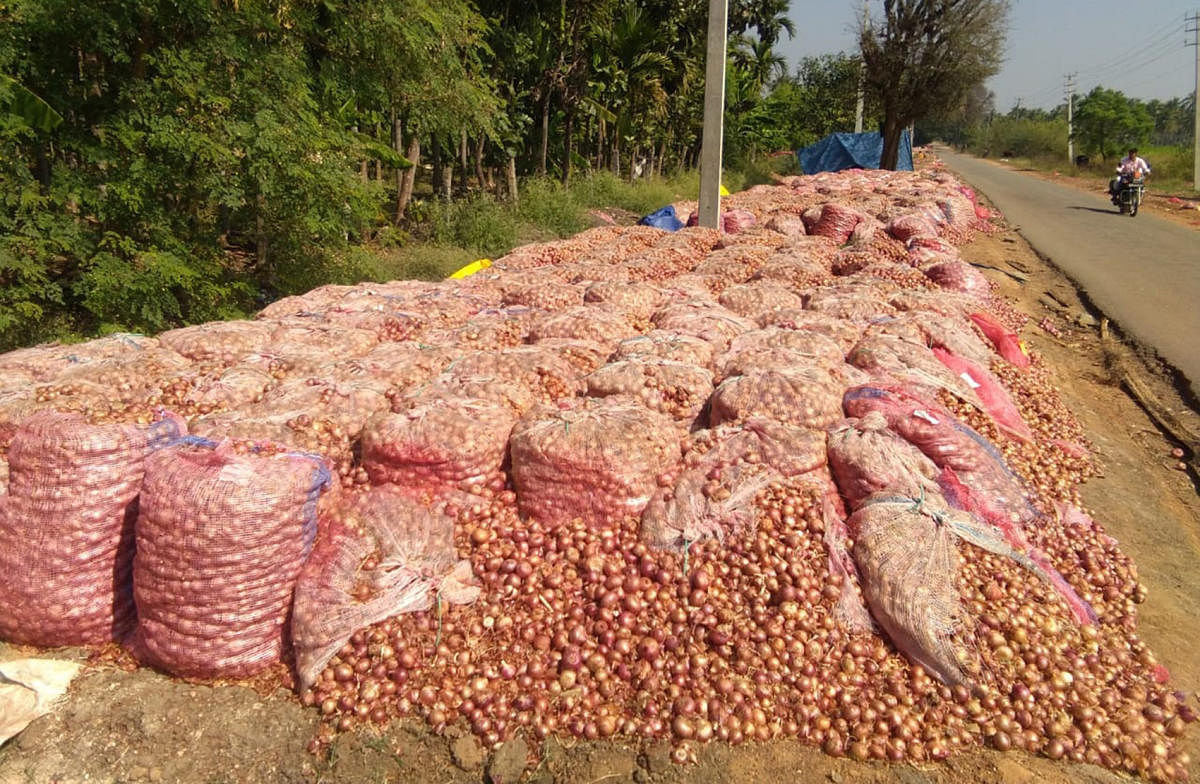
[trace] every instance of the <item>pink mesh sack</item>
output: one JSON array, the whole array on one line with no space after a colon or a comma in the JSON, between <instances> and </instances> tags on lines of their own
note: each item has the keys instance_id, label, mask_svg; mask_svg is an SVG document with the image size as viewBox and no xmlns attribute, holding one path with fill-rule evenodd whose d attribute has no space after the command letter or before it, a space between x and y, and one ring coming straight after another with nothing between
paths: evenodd
<instances>
[{"instance_id":1,"label":"pink mesh sack","mask_svg":"<svg viewBox=\"0 0 1200 784\"><path fill-rule=\"evenodd\" d=\"M881 491L917 497L924 492L937 492L937 466L918 449L888 428L886 419L879 411L871 411L861 418L844 420L829 430L828 461L839 491L850 507L855 509L868 497Z\"/></svg>"},{"instance_id":2,"label":"pink mesh sack","mask_svg":"<svg viewBox=\"0 0 1200 784\"><path fill-rule=\"evenodd\" d=\"M511 470L520 512L555 526L579 519L593 526L604 526L642 513L663 473L674 467L680 458L679 432L670 418L644 407L618 398L572 400L565 408L542 406L531 411L515 425L510 442Z\"/></svg>"},{"instance_id":3,"label":"pink mesh sack","mask_svg":"<svg viewBox=\"0 0 1200 784\"><path fill-rule=\"evenodd\" d=\"M453 489L466 490L503 482L501 471L506 455L508 439L518 415L509 407L493 401L464 397L432 397L417 402L401 412L382 415L372 420L365 431L362 443L362 464L373 484L391 483L405 487L411 492L436 496Z\"/></svg>"},{"instance_id":4,"label":"pink mesh sack","mask_svg":"<svg viewBox=\"0 0 1200 784\"><path fill-rule=\"evenodd\" d=\"M760 416L788 424L813 428L824 428L841 418L841 402L844 386L828 369L817 367L798 367L790 369L770 370L729 378L717 387L711 399L710 421L713 426L726 422L737 422Z\"/></svg>"},{"instance_id":5,"label":"pink mesh sack","mask_svg":"<svg viewBox=\"0 0 1200 784\"><path fill-rule=\"evenodd\" d=\"M321 491L331 482L330 470L315 456L287 452L268 456L235 453L229 441L218 445L198 439L156 452L147 461L137 524L137 550L132 581L139 622L129 646L140 660L177 676L193 678L245 678L281 660L287 639L286 625L296 581L317 533L317 505Z\"/></svg>"},{"instance_id":6,"label":"pink mesh sack","mask_svg":"<svg viewBox=\"0 0 1200 784\"><path fill-rule=\"evenodd\" d=\"M8 453L10 475L8 493L0 497L0 602L0 638L16 643L49 647L97 644L119 640L133 627L135 615L130 579L134 550L134 525L147 456L182 435L183 423L170 417L148 427L129 425L90 425L83 417L47 411L29 417L16 429Z\"/></svg>"}]
</instances>

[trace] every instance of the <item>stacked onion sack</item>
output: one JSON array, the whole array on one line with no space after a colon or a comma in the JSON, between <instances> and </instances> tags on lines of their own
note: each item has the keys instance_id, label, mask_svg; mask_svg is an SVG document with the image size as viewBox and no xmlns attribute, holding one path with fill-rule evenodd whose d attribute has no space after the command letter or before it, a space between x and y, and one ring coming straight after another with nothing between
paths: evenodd
<instances>
[{"instance_id":1,"label":"stacked onion sack","mask_svg":"<svg viewBox=\"0 0 1200 784\"><path fill-rule=\"evenodd\" d=\"M971 190L939 172L851 171L791 179L730 196L725 230L602 227L562 241L522 247L465 281L328 286L274 303L252 320L0 355L0 465L8 466L8 499L31 495L25 420L44 408L76 413L98 423L150 424L155 405L177 407L192 432L235 449L181 444L151 456L139 523L133 594L148 606L132 644L144 660L189 677L240 677L281 657L294 671L302 700L323 716L312 750L324 749L336 732L418 715L436 730L469 730L491 748L514 736L670 741L676 761L693 760L702 742L745 744L792 737L853 760L936 761L978 746L1013 749L1170 780L1185 778L1189 760L1176 743L1195 711L1137 635L1138 571L1080 504L1077 486L1096 471L1083 432L1057 395L1049 369L1018 338L1025 321L959 254L960 245L993 226ZM200 584L262 592L264 604L219 613L193 595ZM272 488L268 505L222 488L253 473ZM68 552L77 534L65 526L35 546ZM246 536L209 541L214 526L236 523ZM136 481L112 496L114 510L138 495ZM331 474L314 514L320 464ZM5 638L39 642L9 623ZM253 525L266 508L275 526Z\"/></svg>"}]
</instances>

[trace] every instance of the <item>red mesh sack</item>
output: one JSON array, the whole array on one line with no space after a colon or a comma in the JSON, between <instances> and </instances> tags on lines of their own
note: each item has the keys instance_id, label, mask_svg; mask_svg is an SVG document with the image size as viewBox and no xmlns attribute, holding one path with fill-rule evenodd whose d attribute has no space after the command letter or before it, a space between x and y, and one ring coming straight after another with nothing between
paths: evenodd
<instances>
[{"instance_id":1,"label":"red mesh sack","mask_svg":"<svg viewBox=\"0 0 1200 784\"><path fill-rule=\"evenodd\" d=\"M517 417L513 409L498 402L462 397L439 397L425 399L398 413L386 414L373 419L364 432L362 444L362 464L373 484L391 483L403 486L415 493L438 495L453 489L467 489L503 483L502 472L508 438Z\"/></svg>"},{"instance_id":2,"label":"red mesh sack","mask_svg":"<svg viewBox=\"0 0 1200 784\"><path fill-rule=\"evenodd\" d=\"M973 388L982 404L984 410L1002 432L1014 438L1027 442L1032 442L1033 434L1027 423L1023 420L1018 409L1009 394L994 376L985 368L965 357L961 357L941 347L934 347L933 352L940 362L952 371L957 373L967 384Z\"/></svg>"},{"instance_id":3,"label":"red mesh sack","mask_svg":"<svg viewBox=\"0 0 1200 784\"><path fill-rule=\"evenodd\" d=\"M955 418L950 412L936 402L900 388L881 388L865 386L848 390L843 401L847 416L862 417L874 409L883 414L891 429L916 446L940 468L951 468L966 487L975 494L977 503L989 521L1000 526L1029 523L1037 519L1037 515L1027 499L1021 482L1005 463L999 451L981 435Z\"/></svg>"},{"instance_id":4,"label":"red mesh sack","mask_svg":"<svg viewBox=\"0 0 1200 784\"><path fill-rule=\"evenodd\" d=\"M228 441L219 446L210 442L178 445L155 453L148 459L139 510L133 576L138 622L130 646L139 660L178 676L193 678L245 678L281 660L287 638L286 626L296 581L317 533L317 505L320 493L330 482L330 471L318 457L294 453L269 456L235 453Z\"/></svg>"},{"instance_id":5,"label":"red mesh sack","mask_svg":"<svg viewBox=\"0 0 1200 784\"><path fill-rule=\"evenodd\" d=\"M825 463L825 438L822 432L782 424L765 418L753 418L738 426L723 426L696 434L679 478L672 486L655 494L642 516L641 536L655 547L685 550L694 542L708 538L722 538L752 525L757 511L753 504L756 496L772 482L790 479L818 468Z\"/></svg>"},{"instance_id":6,"label":"red mesh sack","mask_svg":"<svg viewBox=\"0 0 1200 784\"><path fill-rule=\"evenodd\" d=\"M808 211L804 216L809 235L823 236L832 239L838 244L843 244L847 242L855 229L867 216L857 210L847 206L834 203L827 203L821 207L814 220L810 221Z\"/></svg>"},{"instance_id":7,"label":"red mesh sack","mask_svg":"<svg viewBox=\"0 0 1200 784\"><path fill-rule=\"evenodd\" d=\"M458 561L453 543L454 519L441 511L413 501L395 488L382 487L347 496L331 518L323 521L316 543L296 582L291 628L300 692L311 686L334 656L356 631L399 614L430 609L436 601L458 604L472 603L479 593L468 561Z\"/></svg>"},{"instance_id":8,"label":"red mesh sack","mask_svg":"<svg viewBox=\"0 0 1200 784\"><path fill-rule=\"evenodd\" d=\"M653 357L635 357L616 361L599 368L586 378L588 394L595 397L627 396L654 410L667 415L687 425L695 421L701 412L713 390L713 377L711 372L696 365Z\"/></svg>"},{"instance_id":9,"label":"red mesh sack","mask_svg":"<svg viewBox=\"0 0 1200 784\"><path fill-rule=\"evenodd\" d=\"M670 418L644 407L618 398L574 400L567 408L539 407L522 418L513 429L510 445L512 478L521 512L551 525L564 525L577 518L592 526L603 526L643 512L663 473L674 467L680 459L679 432Z\"/></svg>"},{"instance_id":10,"label":"red mesh sack","mask_svg":"<svg viewBox=\"0 0 1200 784\"><path fill-rule=\"evenodd\" d=\"M5 576L0 583L0 638L15 643L47 647L99 644L121 639L134 626L135 614L130 579L134 550L134 525L147 455L182 435L182 423L171 417L148 427L129 425L90 425L83 417L48 411L29 416L16 430L8 449L9 473L7 494L0 497L0 568Z\"/></svg>"},{"instance_id":11,"label":"red mesh sack","mask_svg":"<svg viewBox=\"0 0 1200 784\"><path fill-rule=\"evenodd\" d=\"M922 213L914 212L897 217L888 223L887 230L890 235L901 241L906 242L915 237L927 237L934 238L938 235L937 226Z\"/></svg>"},{"instance_id":12,"label":"red mesh sack","mask_svg":"<svg viewBox=\"0 0 1200 784\"><path fill-rule=\"evenodd\" d=\"M954 291L969 294L978 298L985 298L990 295L990 284L982 274L968 263L961 261L951 261L933 265L924 270L926 276L940 287Z\"/></svg>"},{"instance_id":13,"label":"red mesh sack","mask_svg":"<svg viewBox=\"0 0 1200 784\"><path fill-rule=\"evenodd\" d=\"M741 209L733 209L722 213L721 218L723 231L727 233L734 234L742 232L757 224L757 220L752 212Z\"/></svg>"},{"instance_id":14,"label":"red mesh sack","mask_svg":"<svg viewBox=\"0 0 1200 784\"><path fill-rule=\"evenodd\" d=\"M993 345L1000 356L1014 366L1024 369L1029 367L1031 363L1030 359L1022 347L1017 333L1005 326L995 318L987 313L973 312L969 316L972 322L976 324Z\"/></svg>"},{"instance_id":15,"label":"red mesh sack","mask_svg":"<svg viewBox=\"0 0 1200 784\"><path fill-rule=\"evenodd\" d=\"M786 287L765 282L733 285L725 289L719 297L719 303L733 312L744 317L754 319L767 312L803 307L804 303L803 299Z\"/></svg>"},{"instance_id":16,"label":"red mesh sack","mask_svg":"<svg viewBox=\"0 0 1200 784\"><path fill-rule=\"evenodd\" d=\"M716 388L711 400L710 422L713 426L726 422L737 422L760 416L788 424L814 428L824 428L841 418L841 401L844 387L840 381L826 369L817 367L799 367L786 370L767 370L727 379Z\"/></svg>"},{"instance_id":17,"label":"red mesh sack","mask_svg":"<svg viewBox=\"0 0 1200 784\"><path fill-rule=\"evenodd\" d=\"M924 492L937 491L938 468L921 451L888 428L886 419L879 411L872 411L860 419L845 420L830 428L828 442L828 462L840 493L851 508L856 508L868 497L876 493L886 492L918 497Z\"/></svg>"}]
</instances>

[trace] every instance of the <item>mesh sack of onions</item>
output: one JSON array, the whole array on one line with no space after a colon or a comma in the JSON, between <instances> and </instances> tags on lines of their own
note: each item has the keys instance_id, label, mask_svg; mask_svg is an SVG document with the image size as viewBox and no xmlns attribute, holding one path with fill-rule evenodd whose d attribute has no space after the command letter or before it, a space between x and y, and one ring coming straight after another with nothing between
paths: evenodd
<instances>
[{"instance_id":1,"label":"mesh sack of onions","mask_svg":"<svg viewBox=\"0 0 1200 784\"><path fill-rule=\"evenodd\" d=\"M874 242L876 235L882 233L884 227L882 223L871 215L864 215L863 217L854 228L847 241L852 246L868 247Z\"/></svg>"},{"instance_id":2,"label":"mesh sack of onions","mask_svg":"<svg viewBox=\"0 0 1200 784\"><path fill-rule=\"evenodd\" d=\"M723 248L710 253L692 270L697 274L714 276L723 279L729 284L747 282L775 251L770 246L752 245L736 245Z\"/></svg>"},{"instance_id":3,"label":"mesh sack of onions","mask_svg":"<svg viewBox=\"0 0 1200 784\"><path fill-rule=\"evenodd\" d=\"M775 212L768 218L764 224L766 228L780 233L790 238L799 237L807 235L807 230L800 215L790 212Z\"/></svg>"},{"instance_id":4,"label":"mesh sack of onions","mask_svg":"<svg viewBox=\"0 0 1200 784\"><path fill-rule=\"evenodd\" d=\"M843 420L830 428L828 438L828 462L839 491L850 507L856 509L867 497L877 493L887 492L918 497L924 492L938 492L938 467L913 445L888 428L886 419L879 411L872 411L860 419Z\"/></svg>"},{"instance_id":5,"label":"mesh sack of onions","mask_svg":"<svg viewBox=\"0 0 1200 784\"><path fill-rule=\"evenodd\" d=\"M848 276L856 273L879 261L879 256L868 248L850 246L839 251L834 257L831 264L831 271L834 276Z\"/></svg>"},{"instance_id":6,"label":"mesh sack of onions","mask_svg":"<svg viewBox=\"0 0 1200 784\"><path fill-rule=\"evenodd\" d=\"M924 342L912 342L896 335L875 333L865 335L847 355L846 362L868 372L872 377L881 381L890 380L916 386L934 389L944 389L978 407L979 401L970 383L947 368Z\"/></svg>"},{"instance_id":7,"label":"mesh sack of onions","mask_svg":"<svg viewBox=\"0 0 1200 784\"><path fill-rule=\"evenodd\" d=\"M442 373L425 384L415 388L406 393L392 398L391 409L395 413L437 398L473 398L505 406L519 416L537 404L542 394L529 383L528 377L515 378L496 375L464 376L451 373Z\"/></svg>"},{"instance_id":8,"label":"mesh sack of onions","mask_svg":"<svg viewBox=\"0 0 1200 784\"><path fill-rule=\"evenodd\" d=\"M765 348L786 348L808 357L824 359L841 364L844 358L844 353L839 344L832 338L815 330L797 329L786 329L779 327L768 327L741 334L732 340L729 347L730 354Z\"/></svg>"},{"instance_id":9,"label":"mesh sack of onions","mask_svg":"<svg viewBox=\"0 0 1200 784\"><path fill-rule=\"evenodd\" d=\"M268 346L272 352L285 356L292 353L307 355L323 352L327 358L350 358L364 355L379 343L379 334L371 329L361 329L346 325L333 325L284 322L273 332Z\"/></svg>"},{"instance_id":10,"label":"mesh sack of onions","mask_svg":"<svg viewBox=\"0 0 1200 784\"><path fill-rule=\"evenodd\" d=\"M818 290L809 297L807 304L808 309L842 319L859 322L865 324L884 316L894 315L896 311L882 296L865 293L847 293L824 290Z\"/></svg>"},{"instance_id":11,"label":"mesh sack of onions","mask_svg":"<svg viewBox=\"0 0 1200 784\"><path fill-rule=\"evenodd\" d=\"M1008 362L1016 367L1024 369L1029 367L1031 363L1029 356L1025 353L1017 333L989 314L981 312L972 312L969 316L970 320L979 328L992 344L999 355Z\"/></svg>"},{"instance_id":12,"label":"mesh sack of onions","mask_svg":"<svg viewBox=\"0 0 1200 784\"><path fill-rule=\"evenodd\" d=\"M214 322L172 330L159 335L159 340L162 345L190 359L201 361L210 361L226 365L235 364L248 355L269 350L274 325L259 321L228 321L224 322Z\"/></svg>"},{"instance_id":13,"label":"mesh sack of onions","mask_svg":"<svg viewBox=\"0 0 1200 784\"><path fill-rule=\"evenodd\" d=\"M655 330L621 341L612 355L614 360L629 358L655 358L688 364L704 368L711 368L713 361L713 345L698 337L665 330Z\"/></svg>"},{"instance_id":14,"label":"mesh sack of onions","mask_svg":"<svg viewBox=\"0 0 1200 784\"><path fill-rule=\"evenodd\" d=\"M601 303L576 306L555 314L546 315L534 321L528 337L530 342L535 342L548 338L567 338L588 340L598 343L611 349L622 340L637 333L624 317Z\"/></svg>"},{"instance_id":15,"label":"mesh sack of onions","mask_svg":"<svg viewBox=\"0 0 1200 784\"><path fill-rule=\"evenodd\" d=\"M496 352L477 351L468 353L458 358L443 372L444 376L457 379L480 377L498 377L521 383L535 391L540 399L546 402L552 402L561 398L573 396L584 389L581 377L574 367L554 350L536 344L513 347Z\"/></svg>"},{"instance_id":16,"label":"mesh sack of onions","mask_svg":"<svg viewBox=\"0 0 1200 784\"><path fill-rule=\"evenodd\" d=\"M531 344L535 347L551 351L570 365L577 374L584 375L591 373L606 361L611 353L605 347L594 341L578 339L558 338L546 338Z\"/></svg>"},{"instance_id":17,"label":"mesh sack of onions","mask_svg":"<svg viewBox=\"0 0 1200 784\"><path fill-rule=\"evenodd\" d=\"M521 512L547 524L561 526L577 519L592 527L605 527L642 512L663 475L675 467L681 456L678 430L670 418L642 406L619 398L585 399L575 400L565 408L543 406L530 411L513 429L510 445L512 478Z\"/></svg>"},{"instance_id":18,"label":"mesh sack of onions","mask_svg":"<svg viewBox=\"0 0 1200 784\"><path fill-rule=\"evenodd\" d=\"M796 258L790 255L785 257L773 256L755 273L752 280L778 283L788 286L797 294L803 294L802 290L821 285L829 281L831 274L830 262L804 258Z\"/></svg>"},{"instance_id":19,"label":"mesh sack of onions","mask_svg":"<svg viewBox=\"0 0 1200 784\"><path fill-rule=\"evenodd\" d=\"M789 348L774 346L726 352L718 363L718 370L714 377L719 384L734 377L750 375L767 370L785 372L798 368L813 368L827 374L842 388L868 383L871 379L870 375L842 361L803 353Z\"/></svg>"},{"instance_id":20,"label":"mesh sack of onions","mask_svg":"<svg viewBox=\"0 0 1200 784\"><path fill-rule=\"evenodd\" d=\"M885 334L904 334L899 330L914 330L918 338L934 346L940 346L981 365L991 364L992 351L976 332L970 321L960 316L946 316L930 310L912 310L899 314L894 320L869 327L867 331L876 330Z\"/></svg>"},{"instance_id":21,"label":"mesh sack of onions","mask_svg":"<svg viewBox=\"0 0 1200 784\"><path fill-rule=\"evenodd\" d=\"M0 640L47 647L96 644L120 640L133 626L135 615L130 578L135 549L134 524L147 456L182 435L182 423L169 417L147 427L132 425L92 425L79 416L47 411L28 417L14 433L7 455L9 464L8 491L0 500L0 566L5 576L0 583Z\"/></svg>"},{"instance_id":22,"label":"mesh sack of onions","mask_svg":"<svg viewBox=\"0 0 1200 784\"><path fill-rule=\"evenodd\" d=\"M694 260L698 260L709 252L718 247L722 239L722 233L718 230L695 226L689 226L676 232L660 236L654 244L654 248L670 248L679 249L689 253ZM678 214L685 214L677 209Z\"/></svg>"},{"instance_id":23,"label":"mesh sack of onions","mask_svg":"<svg viewBox=\"0 0 1200 784\"><path fill-rule=\"evenodd\" d=\"M648 284L626 283L607 281L598 281L589 285L584 294L585 302L605 303L615 310L625 314L629 318L643 320L648 319L666 299L666 293L659 288Z\"/></svg>"},{"instance_id":24,"label":"mesh sack of onions","mask_svg":"<svg viewBox=\"0 0 1200 784\"><path fill-rule=\"evenodd\" d=\"M813 332L833 339L843 352L850 350L862 337L865 325L835 316L807 309L790 309L774 313L764 314L759 320L760 327L765 329L773 327L803 332Z\"/></svg>"},{"instance_id":25,"label":"mesh sack of onions","mask_svg":"<svg viewBox=\"0 0 1200 784\"><path fill-rule=\"evenodd\" d=\"M961 193L952 191L937 201L938 206L946 217L946 221L953 227L959 229L973 228L977 223L977 217L974 203Z\"/></svg>"},{"instance_id":26,"label":"mesh sack of onions","mask_svg":"<svg viewBox=\"0 0 1200 784\"><path fill-rule=\"evenodd\" d=\"M693 364L652 357L634 357L615 361L601 367L586 378L588 395L595 397L628 396L651 408L689 426L697 419L713 390L713 377L711 371Z\"/></svg>"},{"instance_id":27,"label":"mesh sack of onions","mask_svg":"<svg viewBox=\"0 0 1200 784\"><path fill-rule=\"evenodd\" d=\"M480 592L473 579L469 562L457 560L453 542L454 520L439 509L426 508L392 487L380 487L347 495L322 524L320 533L296 583L290 629L301 693L320 679L337 680L350 663L338 655L356 631L396 615L430 609L437 602L460 604L472 603Z\"/></svg>"},{"instance_id":28,"label":"mesh sack of onions","mask_svg":"<svg viewBox=\"0 0 1200 784\"><path fill-rule=\"evenodd\" d=\"M918 271L908 266L889 261L875 261L861 268L856 274L861 277L869 277L888 281L904 288L915 289L930 288L930 280Z\"/></svg>"},{"instance_id":29,"label":"mesh sack of onions","mask_svg":"<svg viewBox=\"0 0 1200 784\"><path fill-rule=\"evenodd\" d=\"M445 369L460 353L454 349L412 341L381 343L362 357L340 360L326 367L325 371L335 383L352 384L372 379L400 392L425 383Z\"/></svg>"},{"instance_id":30,"label":"mesh sack of onions","mask_svg":"<svg viewBox=\"0 0 1200 784\"><path fill-rule=\"evenodd\" d=\"M726 233L735 234L744 231L757 224L757 220L752 212L741 209L731 209L733 210L724 211L721 216L722 228Z\"/></svg>"},{"instance_id":31,"label":"mesh sack of onions","mask_svg":"<svg viewBox=\"0 0 1200 784\"><path fill-rule=\"evenodd\" d=\"M564 282L586 286L596 282L627 283L629 279L626 270L622 266L608 263L583 260L578 262L561 265L555 268L555 272Z\"/></svg>"},{"instance_id":32,"label":"mesh sack of onions","mask_svg":"<svg viewBox=\"0 0 1200 784\"><path fill-rule=\"evenodd\" d=\"M713 426L727 422L737 422L760 416L770 418L784 423L813 428L824 428L841 418L841 400L845 387L828 369L817 366L802 366L781 370L767 370L727 379L717 387L711 399L710 421Z\"/></svg>"},{"instance_id":33,"label":"mesh sack of onions","mask_svg":"<svg viewBox=\"0 0 1200 784\"><path fill-rule=\"evenodd\" d=\"M508 438L518 417L512 408L496 402L472 398L427 397L399 413L384 414L372 420L362 436L362 464L373 484L391 483L407 488L415 494L436 496L453 489L467 489L503 484L502 467L506 455Z\"/></svg>"},{"instance_id":34,"label":"mesh sack of onions","mask_svg":"<svg viewBox=\"0 0 1200 784\"><path fill-rule=\"evenodd\" d=\"M478 314L465 324L449 330L427 332L422 338L422 342L440 346L450 347L460 351L477 350L495 350L522 344L528 335L531 324L544 313L522 306L512 306L502 309L488 309Z\"/></svg>"},{"instance_id":35,"label":"mesh sack of onions","mask_svg":"<svg viewBox=\"0 0 1200 784\"><path fill-rule=\"evenodd\" d=\"M929 219L924 213L916 212L910 212L893 219L887 225L887 231L890 235L903 242L907 242L916 237L936 238L938 234L937 225Z\"/></svg>"},{"instance_id":36,"label":"mesh sack of onions","mask_svg":"<svg viewBox=\"0 0 1200 784\"><path fill-rule=\"evenodd\" d=\"M349 437L354 438L361 432L368 419L376 413L388 409L389 402L385 391L375 384L351 382L339 383L319 378L289 380L270 390L264 397L261 406L263 410L273 412L299 411L335 422Z\"/></svg>"},{"instance_id":37,"label":"mesh sack of onions","mask_svg":"<svg viewBox=\"0 0 1200 784\"><path fill-rule=\"evenodd\" d=\"M712 344L716 352L724 351L732 339L738 335L756 328L755 323L738 315L719 305L696 302L670 304L654 314L653 321L659 330L670 331L699 338Z\"/></svg>"},{"instance_id":38,"label":"mesh sack of onions","mask_svg":"<svg viewBox=\"0 0 1200 784\"><path fill-rule=\"evenodd\" d=\"M177 408L184 413L206 414L216 411L228 410L242 405L261 402L266 394L277 384L276 379L267 371L251 366L236 365L194 378L190 390L179 399Z\"/></svg>"},{"instance_id":39,"label":"mesh sack of onions","mask_svg":"<svg viewBox=\"0 0 1200 784\"><path fill-rule=\"evenodd\" d=\"M323 321L335 327L342 327L374 335L377 341L382 342L413 340L418 338L428 329L429 321L419 313L392 308L387 310L349 311L334 310L323 313Z\"/></svg>"},{"instance_id":40,"label":"mesh sack of onions","mask_svg":"<svg viewBox=\"0 0 1200 784\"><path fill-rule=\"evenodd\" d=\"M505 292L502 302L506 305L519 305L547 311L558 311L583 302L583 287L561 282L553 281L515 287Z\"/></svg>"},{"instance_id":41,"label":"mesh sack of onions","mask_svg":"<svg viewBox=\"0 0 1200 784\"><path fill-rule=\"evenodd\" d=\"M810 211L805 211L804 216L809 235L822 236L830 238L838 244L844 244L849 240L855 229L867 216L852 207L831 202L824 205L815 214L815 219L810 219Z\"/></svg>"},{"instance_id":42,"label":"mesh sack of onions","mask_svg":"<svg viewBox=\"0 0 1200 784\"><path fill-rule=\"evenodd\" d=\"M668 247L657 247L648 249L631 258L620 267L617 274L631 282L650 282L666 280L693 268L702 257L701 252L685 246L680 248Z\"/></svg>"},{"instance_id":43,"label":"mesh sack of onions","mask_svg":"<svg viewBox=\"0 0 1200 784\"><path fill-rule=\"evenodd\" d=\"M763 313L792 308L801 308L804 304L803 299L785 286L765 282L732 285L723 291L718 300L720 304L736 314L755 320Z\"/></svg>"},{"instance_id":44,"label":"mesh sack of onions","mask_svg":"<svg viewBox=\"0 0 1200 784\"><path fill-rule=\"evenodd\" d=\"M1008 392L991 373L987 368L965 357L959 356L944 348L935 346L932 351L939 361L965 381L975 392L985 412L1005 435L1026 442L1033 442L1033 432L1024 420Z\"/></svg>"},{"instance_id":45,"label":"mesh sack of onions","mask_svg":"<svg viewBox=\"0 0 1200 784\"><path fill-rule=\"evenodd\" d=\"M854 541L852 553L860 574L863 593L873 618L883 629L893 644L911 661L919 665L947 685L966 684L969 678L963 667L970 661L955 637L964 616L955 582L960 560L953 534L941 519L951 512L935 495L916 498L884 493L867 499L847 522Z\"/></svg>"},{"instance_id":46,"label":"mesh sack of onions","mask_svg":"<svg viewBox=\"0 0 1200 784\"><path fill-rule=\"evenodd\" d=\"M759 511L754 504L756 497L771 484L788 480L819 468L825 462L825 436L819 431L789 426L764 418L753 418L741 425L726 425L696 433L677 481L656 493L643 513L640 531L643 540L656 547L684 551L697 541L712 538L721 539L752 526Z\"/></svg>"},{"instance_id":47,"label":"mesh sack of onions","mask_svg":"<svg viewBox=\"0 0 1200 784\"><path fill-rule=\"evenodd\" d=\"M667 295L667 300L662 304L692 301L705 302L715 304L717 296L730 285L730 281L719 277L691 273L687 273L662 281L660 285Z\"/></svg>"},{"instance_id":48,"label":"mesh sack of onions","mask_svg":"<svg viewBox=\"0 0 1200 784\"><path fill-rule=\"evenodd\" d=\"M984 276L967 262L959 261L951 261L932 265L924 270L924 274L937 285L942 288L974 296L981 299L989 296L991 291L991 285Z\"/></svg>"},{"instance_id":49,"label":"mesh sack of onions","mask_svg":"<svg viewBox=\"0 0 1200 784\"><path fill-rule=\"evenodd\" d=\"M890 428L918 448L940 468L953 470L960 481L974 493L975 502L988 521L1004 529L1007 535L1015 523L1024 524L1037 520L1037 514L1027 499L1022 483L1007 465L999 451L981 435L955 418L947 409L915 390L894 387L884 388L865 386L848 390L843 401L847 416L862 418L872 410L882 413Z\"/></svg>"},{"instance_id":50,"label":"mesh sack of onions","mask_svg":"<svg viewBox=\"0 0 1200 784\"><path fill-rule=\"evenodd\" d=\"M316 456L295 453L239 454L229 442L218 444L198 439L155 452L148 460L137 519L133 582L138 624L129 646L139 660L178 676L196 678L244 678L280 661L286 646L286 627L295 583L317 533L317 507L320 493L331 482L329 468Z\"/></svg>"}]
</instances>

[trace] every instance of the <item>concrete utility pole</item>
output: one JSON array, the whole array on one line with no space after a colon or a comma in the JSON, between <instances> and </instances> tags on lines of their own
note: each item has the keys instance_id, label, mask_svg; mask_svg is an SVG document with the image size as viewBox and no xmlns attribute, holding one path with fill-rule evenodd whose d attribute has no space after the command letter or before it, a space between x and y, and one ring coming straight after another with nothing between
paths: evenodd
<instances>
[{"instance_id":1,"label":"concrete utility pole","mask_svg":"<svg viewBox=\"0 0 1200 784\"><path fill-rule=\"evenodd\" d=\"M858 82L856 106L856 115L854 133L863 133L864 109L865 69L865 63L860 63L860 72ZM869 19L868 0L863 0L862 13L862 25L865 29Z\"/></svg>"},{"instance_id":2,"label":"concrete utility pole","mask_svg":"<svg viewBox=\"0 0 1200 784\"><path fill-rule=\"evenodd\" d=\"M1200 12L1192 14L1188 19L1190 26L1186 28L1187 32L1193 33L1193 39L1188 45L1196 48L1196 69L1194 93L1194 153L1193 190L1200 192Z\"/></svg>"},{"instance_id":3,"label":"concrete utility pole","mask_svg":"<svg viewBox=\"0 0 1200 784\"><path fill-rule=\"evenodd\" d=\"M1075 86L1074 78L1076 74L1069 74L1065 76L1065 86L1067 101L1068 143L1068 162L1073 165L1075 158L1073 150L1073 94Z\"/></svg>"},{"instance_id":4,"label":"concrete utility pole","mask_svg":"<svg viewBox=\"0 0 1200 784\"><path fill-rule=\"evenodd\" d=\"M725 97L725 80L727 41L727 0L709 0L706 61L706 72L700 176L699 226L720 229L720 195L723 149L723 116Z\"/></svg>"}]
</instances>

